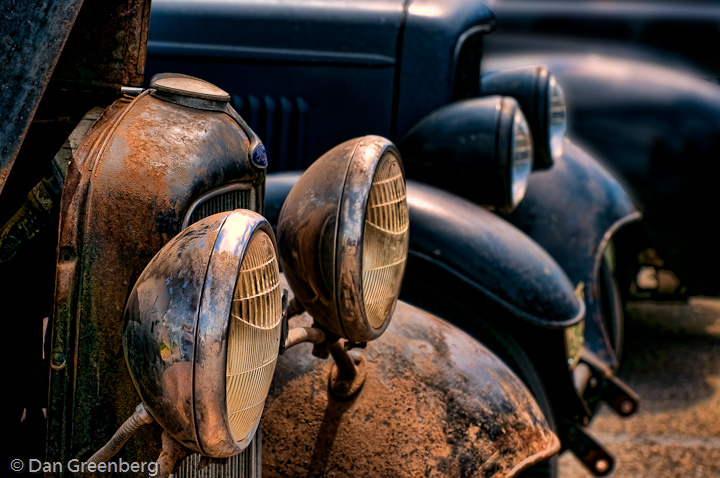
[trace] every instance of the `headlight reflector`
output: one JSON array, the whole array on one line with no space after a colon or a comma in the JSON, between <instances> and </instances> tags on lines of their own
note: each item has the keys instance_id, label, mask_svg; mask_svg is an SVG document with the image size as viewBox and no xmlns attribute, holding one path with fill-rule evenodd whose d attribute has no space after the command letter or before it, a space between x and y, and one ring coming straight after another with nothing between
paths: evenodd
<instances>
[{"instance_id":1,"label":"headlight reflector","mask_svg":"<svg viewBox=\"0 0 720 478\"><path fill-rule=\"evenodd\" d=\"M409 220L404 178L403 173L395 156L385 154L378 165L371 186L365 218L363 245L363 265L362 269L363 287L363 298L370 325L376 329L380 329L389 316L400 291L408 249L407 235Z\"/></svg>"}]
</instances>

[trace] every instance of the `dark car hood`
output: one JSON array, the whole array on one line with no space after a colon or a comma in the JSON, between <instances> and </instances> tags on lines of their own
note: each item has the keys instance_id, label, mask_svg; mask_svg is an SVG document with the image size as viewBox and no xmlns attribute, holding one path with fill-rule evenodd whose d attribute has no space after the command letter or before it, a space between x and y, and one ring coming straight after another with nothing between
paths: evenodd
<instances>
[{"instance_id":1,"label":"dark car hood","mask_svg":"<svg viewBox=\"0 0 720 478\"><path fill-rule=\"evenodd\" d=\"M152 36L151 47L161 52L164 46L174 47L180 31L187 54L192 55L194 50L204 56L210 51L220 48L224 55L237 55L244 58L273 59L308 61L358 61L364 63L394 63L398 33L403 20L405 0L368 0L361 2L350 2L338 0L297 0L260 2L252 0L238 0L230 2L221 0L202 1L154 0L151 25Z\"/></svg>"}]
</instances>

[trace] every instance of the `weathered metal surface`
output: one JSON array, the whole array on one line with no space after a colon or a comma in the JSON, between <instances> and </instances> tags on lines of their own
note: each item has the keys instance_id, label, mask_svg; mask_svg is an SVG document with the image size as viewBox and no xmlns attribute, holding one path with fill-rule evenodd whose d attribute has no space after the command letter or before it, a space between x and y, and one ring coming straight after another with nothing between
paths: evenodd
<instances>
[{"instance_id":1,"label":"weathered metal surface","mask_svg":"<svg viewBox=\"0 0 720 478\"><path fill-rule=\"evenodd\" d=\"M247 182L261 189L265 172L250 166L249 140L241 127L229 114L196 110L156 99L146 93L134 99L120 99L108 109L91 130L71 164L62 198L51 356L52 365L49 416L48 459L63 461L73 457L85 456L99 448L132 411L138 400L126 368L119 363L122 353L122 312L134 281L160 247L179 231L183 217L193 200L205 192L229 182ZM147 444L159 442L158 426L149 426L126 444L124 454L140 459L155 460L158 452Z\"/></svg>"},{"instance_id":2,"label":"weathered metal surface","mask_svg":"<svg viewBox=\"0 0 720 478\"><path fill-rule=\"evenodd\" d=\"M65 110L60 113L66 115L73 109L68 92L83 92L96 87L119 90L120 85L130 84L141 85L145 60L150 2L143 0L118 0L84 3L80 0L68 0L49 2L35 0L27 2L4 1L0 13L0 58L4 66L0 91L0 191L2 191L43 95L45 102L65 104ZM51 77L59 87L46 94Z\"/></svg>"},{"instance_id":3,"label":"weathered metal surface","mask_svg":"<svg viewBox=\"0 0 720 478\"><path fill-rule=\"evenodd\" d=\"M29 246L33 238L45 231L49 224L56 222L62 188L67 172L68 164L80 143L94 122L102 114L103 108L95 108L86 114L75 128L53 160L53 175L40 181L27 196L25 202L9 221L0 227L0 264L10 261L15 256Z\"/></svg>"},{"instance_id":4,"label":"weathered metal surface","mask_svg":"<svg viewBox=\"0 0 720 478\"><path fill-rule=\"evenodd\" d=\"M574 294L574 288L563 271L545 251L523 233L492 213L461 198L432 187L408 181L407 191L410 210L410 262L416 260L433 262L472 283L478 292L511 313L534 324L555 327L564 327L577 322L583 317L584 307ZM266 216L272 225L277 223L279 209L301 173L268 174L266 185ZM414 281L427 281L426 277L406 275L402 294L412 294ZM420 297L406 296L411 301Z\"/></svg>"},{"instance_id":5,"label":"weathered metal surface","mask_svg":"<svg viewBox=\"0 0 720 478\"><path fill-rule=\"evenodd\" d=\"M365 352L367 374L365 382L357 397L349 401L337 401L329 394L328 383L332 361L323 361L311 356L310 345L299 345L287 351L279 361L262 422L264 476L456 476L511 477L530 465L549 457L559 450L559 443L548 427L543 414L526 388L509 369L485 348L465 334L439 319L399 301L391 323L381 338L369 343ZM311 318L304 314L294 325L308 324Z\"/></svg>"},{"instance_id":6,"label":"weathered metal surface","mask_svg":"<svg viewBox=\"0 0 720 478\"><path fill-rule=\"evenodd\" d=\"M142 86L150 15L150 0L108 0L84 2L51 80L63 84L63 89L81 91L100 87L113 89L119 92L121 86Z\"/></svg>"},{"instance_id":7,"label":"weathered metal surface","mask_svg":"<svg viewBox=\"0 0 720 478\"><path fill-rule=\"evenodd\" d=\"M228 352L227 333L239 268L251 236L257 231L263 231L273 238L269 225L259 214L242 210L207 217L185 229L158 253L139 277L129 296L125 314L124 347L126 361L137 390L149 413L182 445L207 456L224 458L238 453L247 446L253 434L235 439L230 431L225 398L226 359ZM262 393L254 389L247 393Z\"/></svg>"},{"instance_id":8,"label":"weathered metal surface","mask_svg":"<svg viewBox=\"0 0 720 478\"><path fill-rule=\"evenodd\" d=\"M612 236L623 225L640 219L640 214L619 182L591 156L571 142L566 142L564 153L549 170L531 175L527 194L524 200L509 218L511 222L527 233L557 261L574 284L583 282L586 311L586 334L587 346L609 364L616 367L617 363L612 339L609 335L602 305L600 276L602 255Z\"/></svg>"},{"instance_id":9,"label":"weathered metal surface","mask_svg":"<svg viewBox=\"0 0 720 478\"><path fill-rule=\"evenodd\" d=\"M3 2L0 12L0 60L3 66L2 81L0 85L0 165L0 193L3 188L41 97L45 89L82 4L82 0L57 1L49 5L45 2L37 0L22 2Z\"/></svg>"},{"instance_id":10,"label":"weathered metal surface","mask_svg":"<svg viewBox=\"0 0 720 478\"><path fill-rule=\"evenodd\" d=\"M363 298L362 255L369 194L377 166L384 155L392 155L402 169L398 149L388 140L378 136L367 136L343 142L322 156L300 178L277 219L278 241L282 266L299 302L331 332L356 342L371 340L382 334L387 322L376 328L369 323Z\"/></svg>"}]
</instances>

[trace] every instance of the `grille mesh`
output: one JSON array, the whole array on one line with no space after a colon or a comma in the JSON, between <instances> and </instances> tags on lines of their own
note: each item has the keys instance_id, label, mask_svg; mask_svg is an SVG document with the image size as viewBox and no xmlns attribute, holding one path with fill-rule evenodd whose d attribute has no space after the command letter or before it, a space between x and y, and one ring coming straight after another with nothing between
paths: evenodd
<instances>
[{"instance_id":1,"label":"grille mesh","mask_svg":"<svg viewBox=\"0 0 720 478\"><path fill-rule=\"evenodd\" d=\"M261 459L261 451L262 443L260 429L258 429L256 435L250 444L244 451L239 454L229 458L225 464L211 464L201 469L199 467L201 456L198 454L193 454L185 459L178 473L174 475L177 478L261 478L262 474Z\"/></svg>"},{"instance_id":2,"label":"grille mesh","mask_svg":"<svg viewBox=\"0 0 720 478\"><path fill-rule=\"evenodd\" d=\"M307 143L310 114L310 107L304 99L299 97L289 97L257 96L251 95L245 96L233 95L233 106L249 125L263 140L269 159L268 172L307 168L315 158L309 156L307 150Z\"/></svg>"},{"instance_id":3,"label":"grille mesh","mask_svg":"<svg viewBox=\"0 0 720 478\"><path fill-rule=\"evenodd\" d=\"M387 153L377 166L368 201L364 230L363 249L363 296L367 317L372 327L381 328L391 312L399 292L405 268L408 246L409 219L404 178L399 164L393 155Z\"/></svg>"},{"instance_id":4,"label":"grille mesh","mask_svg":"<svg viewBox=\"0 0 720 478\"><path fill-rule=\"evenodd\" d=\"M209 194L207 199L200 202L191 213L189 223L192 224L204 218L221 212L232 211L236 209L246 209L258 211L257 204L257 195L255 189L248 188L229 191L214 196Z\"/></svg>"}]
</instances>

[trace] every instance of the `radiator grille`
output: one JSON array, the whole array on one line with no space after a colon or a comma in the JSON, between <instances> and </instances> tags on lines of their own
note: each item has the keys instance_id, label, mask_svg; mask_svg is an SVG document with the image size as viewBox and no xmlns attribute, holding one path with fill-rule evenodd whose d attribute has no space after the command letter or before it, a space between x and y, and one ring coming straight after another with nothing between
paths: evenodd
<instances>
[{"instance_id":1,"label":"radiator grille","mask_svg":"<svg viewBox=\"0 0 720 478\"><path fill-rule=\"evenodd\" d=\"M268 96L259 97L251 95L246 96L232 95L233 106L248 124L262 139L268 155L268 171L280 171L307 168L312 161L307 152L307 129L309 117L309 105L301 98L274 97Z\"/></svg>"},{"instance_id":2,"label":"radiator grille","mask_svg":"<svg viewBox=\"0 0 720 478\"><path fill-rule=\"evenodd\" d=\"M213 214L240 209L247 209L260 212L257 199L257 190L250 187L250 185L242 184L238 185L230 185L210 192L201 197L191 208L189 212L189 219L185 221L183 228Z\"/></svg>"},{"instance_id":3,"label":"radiator grille","mask_svg":"<svg viewBox=\"0 0 720 478\"><path fill-rule=\"evenodd\" d=\"M249 446L243 452L228 459L226 464L210 464L202 469L198 469L201 458L200 454L193 454L185 459L178 473L170 476L176 478L261 478L262 473L261 458L261 449L262 443L260 430L259 427L255 437L251 442Z\"/></svg>"}]
</instances>

